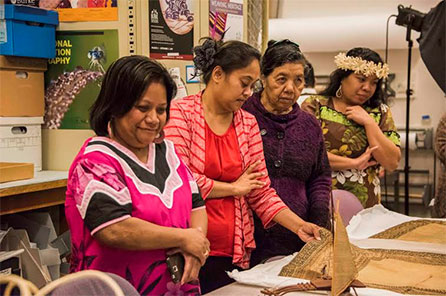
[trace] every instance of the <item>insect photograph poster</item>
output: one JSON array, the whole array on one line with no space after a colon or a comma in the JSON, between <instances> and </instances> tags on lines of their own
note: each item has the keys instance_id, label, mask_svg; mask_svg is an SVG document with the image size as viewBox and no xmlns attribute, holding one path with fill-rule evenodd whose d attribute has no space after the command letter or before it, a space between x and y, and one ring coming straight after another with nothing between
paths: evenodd
<instances>
[{"instance_id":1,"label":"insect photograph poster","mask_svg":"<svg viewBox=\"0 0 446 296\"><path fill-rule=\"evenodd\" d=\"M101 78L112 62L119 58L118 30L91 30L86 31L56 31L56 57L48 61L48 69L45 74L45 101L46 107L45 126L50 128L71 129L90 129L89 120L89 108L96 99L99 93Z\"/></svg>"},{"instance_id":2,"label":"insect photograph poster","mask_svg":"<svg viewBox=\"0 0 446 296\"><path fill-rule=\"evenodd\" d=\"M193 60L192 50L193 46L193 35L194 21L195 17L193 11L192 0L149 0L149 43L150 57L156 59L166 59Z\"/></svg>"}]
</instances>

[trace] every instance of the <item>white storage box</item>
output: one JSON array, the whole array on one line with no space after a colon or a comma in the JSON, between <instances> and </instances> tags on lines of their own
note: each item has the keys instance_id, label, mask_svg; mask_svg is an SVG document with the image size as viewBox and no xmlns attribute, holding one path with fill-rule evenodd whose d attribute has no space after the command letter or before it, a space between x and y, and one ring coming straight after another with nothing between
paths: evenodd
<instances>
[{"instance_id":1,"label":"white storage box","mask_svg":"<svg viewBox=\"0 0 446 296\"><path fill-rule=\"evenodd\" d=\"M42 168L42 150L41 127L43 123L43 117L0 117L0 161L5 162L27 162L34 163L34 167L35 171L40 171Z\"/></svg>"}]
</instances>

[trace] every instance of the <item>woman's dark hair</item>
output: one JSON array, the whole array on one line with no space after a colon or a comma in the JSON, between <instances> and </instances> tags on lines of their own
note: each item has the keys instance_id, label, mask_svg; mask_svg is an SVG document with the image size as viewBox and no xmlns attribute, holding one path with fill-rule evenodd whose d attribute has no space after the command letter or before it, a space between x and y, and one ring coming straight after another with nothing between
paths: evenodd
<instances>
[{"instance_id":1,"label":"woman's dark hair","mask_svg":"<svg viewBox=\"0 0 446 296\"><path fill-rule=\"evenodd\" d=\"M147 57L135 55L123 57L115 61L108 69L103 79L100 92L96 100L90 109L90 126L98 136L107 136L108 132L107 128L110 121L114 118L119 118L125 115L140 99L151 83L160 83L165 86L167 95L167 121L169 117L170 102L176 94L177 89L176 85L166 69L159 63Z\"/></svg>"},{"instance_id":2,"label":"woman's dark hair","mask_svg":"<svg viewBox=\"0 0 446 296\"><path fill-rule=\"evenodd\" d=\"M330 74L330 80L329 85L319 94L321 95L334 97L336 94L336 92L341 84L341 81L355 71L347 70L337 69ZM347 52L346 56L358 57L364 60L373 62L376 64L380 63L383 64L383 61L379 55L374 51L368 48L353 48ZM378 82L375 92L371 98L366 102L362 105L373 108L380 106L381 103L386 103L386 99L383 92L382 87L382 77Z\"/></svg>"},{"instance_id":3,"label":"woman's dark hair","mask_svg":"<svg viewBox=\"0 0 446 296\"><path fill-rule=\"evenodd\" d=\"M279 67L287 63L299 63L305 66L306 62L305 58L303 54L300 50L299 45L287 39L278 41L272 40L268 41L268 46L265 52L262 57L261 62L261 71L262 75L266 77L273 72L275 68Z\"/></svg>"},{"instance_id":4,"label":"woman's dark hair","mask_svg":"<svg viewBox=\"0 0 446 296\"><path fill-rule=\"evenodd\" d=\"M305 79L305 87L308 88L314 88L315 84L315 80L314 69L311 63L307 60L306 59L306 64L304 73Z\"/></svg>"},{"instance_id":5,"label":"woman's dark hair","mask_svg":"<svg viewBox=\"0 0 446 296\"><path fill-rule=\"evenodd\" d=\"M226 74L230 74L232 71L244 68L248 66L255 59L260 61L261 55L259 51L250 45L240 41L233 40L224 42L222 41L217 41L209 37L205 37L200 40L204 43L193 48L194 55L194 59L195 68L201 72L202 78L205 84L208 84L213 70L216 66L220 66Z\"/></svg>"}]
</instances>

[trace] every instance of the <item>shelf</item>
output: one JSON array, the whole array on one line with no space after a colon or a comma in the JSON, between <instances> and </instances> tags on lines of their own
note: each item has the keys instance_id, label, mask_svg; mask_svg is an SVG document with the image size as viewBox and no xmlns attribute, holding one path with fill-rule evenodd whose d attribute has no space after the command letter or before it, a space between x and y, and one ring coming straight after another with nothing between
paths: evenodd
<instances>
[{"instance_id":1,"label":"shelf","mask_svg":"<svg viewBox=\"0 0 446 296\"><path fill-rule=\"evenodd\" d=\"M4 183L0 184L0 200L1 202L0 215L3 215L16 213L64 204L65 200L66 189L68 172L52 171L43 171L35 173L35 178L31 179Z\"/></svg>"}]
</instances>

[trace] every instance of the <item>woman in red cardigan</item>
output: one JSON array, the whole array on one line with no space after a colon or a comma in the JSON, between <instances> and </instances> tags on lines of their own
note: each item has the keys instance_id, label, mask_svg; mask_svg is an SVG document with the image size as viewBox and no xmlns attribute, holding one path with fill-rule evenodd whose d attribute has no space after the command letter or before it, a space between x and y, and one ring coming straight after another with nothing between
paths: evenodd
<instances>
[{"instance_id":1,"label":"woman in red cardigan","mask_svg":"<svg viewBox=\"0 0 446 296\"><path fill-rule=\"evenodd\" d=\"M262 221L265 228L270 227L276 222L295 233L305 242L319 237L318 226L303 220L292 212L281 200L274 189L270 188L270 181L265 163L261 136L255 117L241 109L242 104L251 96L253 87L260 75L260 52L246 43L237 41L217 42L207 37L202 45L194 48L195 57L194 61L196 69L200 70L206 87L202 92L173 102L170 111L170 120L164 129L167 138L174 142L178 153L182 159L191 170L201 190L202 195L205 200L208 217L208 236L211 246L210 256L200 272L200 281L202 293L206 293L232 282L225 272L237 268L248 268L251 253L255 246L253 234L254 227L251 209L255 211Z\"/></svg>"}]
</instances>

